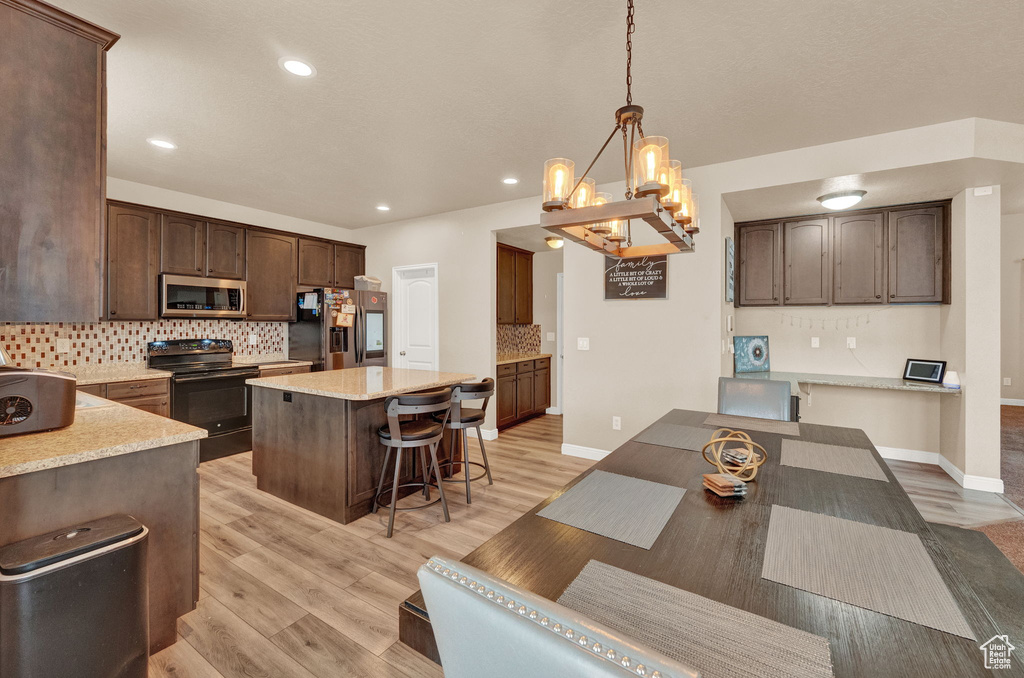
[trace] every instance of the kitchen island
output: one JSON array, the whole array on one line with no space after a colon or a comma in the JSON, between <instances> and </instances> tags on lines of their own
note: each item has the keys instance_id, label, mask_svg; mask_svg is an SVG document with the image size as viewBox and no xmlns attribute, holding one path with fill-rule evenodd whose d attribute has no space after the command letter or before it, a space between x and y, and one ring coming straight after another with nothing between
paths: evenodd
<instances>
[{"instance_id":1,"label":"kitchen island","mask_svg":"<svg viewBox=\"0 0 1024 678\"><path fill-rule=\"evenodd\" d=\"M0 546L114 514L129 514L149 528L148 563L150 653L175 643L177 618L194 609L199 593L198 550L199 487L198 478L198 441L207 435L205 430L81 392L77 396L75 421L71 426L57 430L0 438Z\"/></svg>"},{"instance_id":2,"label":"kitchen island","mask_svg":"<svg viewBox=\"0 0 1024 678\"><path fill-rule=\"evenodd\" d=\"M376 489L385 449L378 439L377 430L387 422L384 404L388 396L442 388L473 379L474 375L382 367L364 367L247 380L253 389L253 473L257 479L257 488L343 524L355 520L369 512ZM410 482L413 474L412 455L405 455L400 483ZM439 462L448 456L439 448Z\"/></svg>"}]
</instances>

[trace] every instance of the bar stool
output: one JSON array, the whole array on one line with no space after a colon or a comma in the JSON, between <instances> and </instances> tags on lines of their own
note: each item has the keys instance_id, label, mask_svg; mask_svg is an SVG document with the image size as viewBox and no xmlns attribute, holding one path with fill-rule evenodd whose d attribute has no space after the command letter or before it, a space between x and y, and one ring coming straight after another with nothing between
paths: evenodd
<instances>
[{"instance_id":1,"label":"bar stool","mask_svg":"<svg viewBox=\"0 0 1024 678\"><path fill-rule=\"evenodd\" d=\"M483 469L485 472L471 479L468 469L464 468L467 505L471 502L471 494L470 483L486 476L490 485L494 485L486 453L481 427L484 421L487 405L494 392L494 381L491 377L478 382L469 382L456 385L452 389L450 417L446 426L451 430L451 450L455 450L457 431L461 429L463 456L462 462L455 462L450 459L439 466L446 468L452 468L454 464L473 465ZM475 428L480 446L483 463L468 461L468 439L467 432L468 428ZM483 400L482 406L478 408L462 407L462 401L470 401ZM444 482L464 482L458 479L438 477ZM440 419L440 415L434 415L435 422Z\"/></svg>"},{"instance_id":2,"label":"bar stool","mask_svg":"<svg viewBox=\"0 0 1024 678\"><path fill-rule=\"evenodd\" d=\"M385 475L392 451L396 449L394 479L392 488L387 537L392 536L396 510L401 511L417 510L429 507L440 501L446 522L451 522L442 485L438 484L439 499L430 502L430 482L431 473L426 463L425 450L429 449L432 470L440 477L436 452L438 444L442 438L449 414L452 389L446 388L440 390L423 393L401 395L389 397L385 402L388 423L378 428L378 437L386 449L377 490L372 503L371 512L376 513L378 506L385 506L381 500ZM403 451L418 449L422 481L399 484ZM399 489L406 487L422 487L425 499L430 503L404 508L396 508ZM435 418L400 421L399 417L403 415L429 414L434 413ZM414 455L413 462L415 468L416 459Z\"/></svg>"}]
</instances>

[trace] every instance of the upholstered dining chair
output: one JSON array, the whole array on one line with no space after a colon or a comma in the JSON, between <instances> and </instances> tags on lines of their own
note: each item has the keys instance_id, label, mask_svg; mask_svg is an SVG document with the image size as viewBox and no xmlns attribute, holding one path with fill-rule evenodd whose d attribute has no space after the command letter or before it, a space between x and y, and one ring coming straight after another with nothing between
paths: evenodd
<instances>
[{"instance_id":1,"label":"upholstered dining chair","mask_svg":"<svg viewBox=\"0 0 1024 678\"><path fill-rule=\"evenodd\" d=\"M791 384L787 381L720 377L718 389L718 413L784 421L791 421Z\"/></svg>"},{"instance_id":2,"label":"upholstered dining chair","mask_svg":"<svg viewBox=\"0 0 1024 678\"><path fill-rule=\"evenodd\" d=\"M418 570L418 576L446 678L524 678L623 678L628 676L650 678L697 678L699 673L570 609L469 566L435 556Z\"/></svg>"}]
</instances>

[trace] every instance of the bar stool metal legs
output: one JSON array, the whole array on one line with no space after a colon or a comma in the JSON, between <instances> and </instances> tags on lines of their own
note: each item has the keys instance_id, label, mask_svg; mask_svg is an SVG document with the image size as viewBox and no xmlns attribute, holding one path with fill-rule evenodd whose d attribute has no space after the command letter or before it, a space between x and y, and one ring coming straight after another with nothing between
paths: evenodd
<instances>
[{"instance_id":1,"label":"bar stool metal legs","mask_svg":"<svg viewBox=\"0 0 1024 678\"><path fill-rule=\"evenodd\" d=\"M467 504L472 504L471 483L486 476L489 484L493 486L493 479L485 450L482 429L488 402L494 391L494 379L487 378L479 382L471 382L457 385L453 389L450 417L447 425L451 432L451 450L453 455L460 431L464 459L459 463L451 459L440 466L453 470L456 464L462 465L465 479L444 478L438 474L439 486L444 482L464 482L465 486ZM469 461L468 428L475 428L480 446L483 463ZM468 400L483 400L482 408L464 408L462 402ZM472 465L482 468L484 472L475 477L471 477L468 467Z\"/></svg>"}]
</instances>

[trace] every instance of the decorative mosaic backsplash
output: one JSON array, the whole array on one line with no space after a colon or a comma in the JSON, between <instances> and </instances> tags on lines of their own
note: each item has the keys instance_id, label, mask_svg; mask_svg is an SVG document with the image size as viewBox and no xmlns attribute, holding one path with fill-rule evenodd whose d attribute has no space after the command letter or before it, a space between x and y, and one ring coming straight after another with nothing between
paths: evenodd
<instances>
[{"instance_id":1,"label":"decorative mosaic backsplash","mask_svg":"<svg viewBox=\"0 0 1024 678\"><path fill-rule=\"evenodd\" d=\"M155 321L125 321L82 323L0 323L0 344L5 346L16 364L25 367L57 368L146 361L146 343L161 340L199 338L229 339L233 342L235 355L281 354L285 351L285 322L250 322L215 320L167 320ZM70 339L71 352L61 354L57 353L57 338ZM249 334L256 334L257 344L249 344Z\"/></svg>"},{"instance_id":2,"label":"decorative mosaic backsplash","mask_svg":"<svg viewBox=\"0 0 1024 678\"><path fill-rule=\"evenodd\" d=\"M510 325L502 324L497 326L497 342L496 350L497 354L512 353L539 353L541 346L541 325Z\"/></svg>"}]
</instances>

